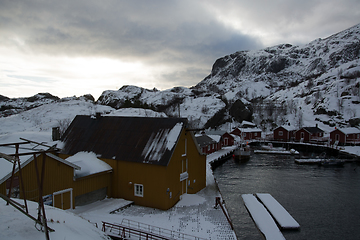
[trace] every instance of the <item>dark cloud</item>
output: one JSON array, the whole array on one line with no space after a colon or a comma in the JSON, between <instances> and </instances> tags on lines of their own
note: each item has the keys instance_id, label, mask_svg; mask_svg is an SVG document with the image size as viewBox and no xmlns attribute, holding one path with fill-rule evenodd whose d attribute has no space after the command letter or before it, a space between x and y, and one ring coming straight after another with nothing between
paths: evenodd
<instances>
[{"instance_id":1,"label":"dark cloud","mask_svg":"<svg viewBox=\"0 0 360 240\"><path fill-rule=\"evenodd\" d=\"M267 44L291 43L298 44L331 34L356 24L360 17L360 2L356 0L305 0L301 1L289 0L217 1L213 0L205 1L166 1L162 0L146 1L135 0L131 1L119 0L73 0L53 1L31 0L2 0L0 4L0 37L1 47L15 48L26 53L54 56L83 57L99 57L117 59L124 61L138 61L151 66L166 66L173 71L165 71L159 78L174 84L187 85L194 85L208 74L214 61L218 58L236 51L258 49Z\"/></svg>"}]
</instances>

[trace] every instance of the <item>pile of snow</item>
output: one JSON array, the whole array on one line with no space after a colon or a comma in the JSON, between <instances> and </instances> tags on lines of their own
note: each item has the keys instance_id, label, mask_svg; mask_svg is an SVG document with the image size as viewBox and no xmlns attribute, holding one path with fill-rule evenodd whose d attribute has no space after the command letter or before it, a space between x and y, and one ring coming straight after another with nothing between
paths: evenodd
<instances>
[{"instance_id":1,"label":"pile of snow","mask_svg":"<svg viewBox=\"0 0 360 240\"><path fill-rule=\"evenodd\" d=\"M105 234L88 221L69 212L48 206L45 206L45 210L48 221L48 226L56 231L49 233L50 239L55 240L73 239L80 240L97 240L104 239L111 240ZM23 240L32 240L45 239L45 233L36 229L35 226L35 222L10 205L6 205L6 201L0 199L0 210L1 214L0 221L0 239ZM38 204L31 201L27 201L29 213L37 219L37 210ZM23 204L23 201L19 199L19 203ZM37 225L38 229L41 226Z\"/></svg>"},{"instance_id":2,"label":"pile of snow","mask_svg":"<svg viewBox=\"0 0 360 240\"><path fill-rule=\"evenodd\" d=\"M92 152L80 152L76 154L65 159L68 161L80 167L82 169L78 170L75 170L74 175L75 173L75 178L78 178L106 171L112 170L111 166L96 157L96 154Z\"/></svg>"},{"instance_id":3,"label":"pile of snow","mask_svg":"<svg viewBox=\"0 0 360 240\"><path fill-rule=\"evenodd\" d=\"M195 194L184 194L181 196L181 200L176 204L176 207L191 206L197 205L201 204L205 202L205 198Z\"/></svg>"}]
</instances>

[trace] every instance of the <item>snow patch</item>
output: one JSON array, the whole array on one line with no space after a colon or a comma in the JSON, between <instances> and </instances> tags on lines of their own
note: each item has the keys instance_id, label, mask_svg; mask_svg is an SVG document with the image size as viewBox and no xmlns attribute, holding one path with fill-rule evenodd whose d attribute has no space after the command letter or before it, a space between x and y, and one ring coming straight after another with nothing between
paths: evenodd
<instances>
[{"instance_id":1,"label":"snow patch","mask_svg":"<svg viewBox=\"0 0 360 240\"><path fill-rule=\"evenodd\" d=\"M181 123L177 123L170 131L167 138L167 144L166 146L168 150L171 150L174 146L175 145L180 134L183 126L183 125L182 121Z\"/></svg>"},{"instance_id":2,"label":"snow patch","mask_svg":"<svg viewBox=\"0 0 360 240\"><path fill-rule=\"evenodd\" d=\"M184 123L178 123L171 129L162 129L158 132L157 133L153 133L149 139L142 153L142 157L143 155L147 161L160 161L162 157L166 150L167 150L171 151L175 145L180 134L182 130L183 124Z\"/></svg>"},{"instance_id":3,"label":"snow patch","mask_svg":"<svg viewBox=\"0 0 360 240\"><path fill-rule=\"evenodd\" d=\"M81 169L79 170L75 170L75 178L79 178L82 177L101 172L112 170L111 166L96 157L96 154L92 152L80 152L66 159L66 160L81 167Z\"/></svg>"},{"instance_id":4,"label":"snow patch","mask_svg":"<svg viewBox=\"0 0 360 240\"><path fill-rule=\"evenodd\" d=\"M205 198L195 194L183 194L181 199L176 205L176 207L190 206L199 205L205 202Z\"/></svg>"}]
</instances>

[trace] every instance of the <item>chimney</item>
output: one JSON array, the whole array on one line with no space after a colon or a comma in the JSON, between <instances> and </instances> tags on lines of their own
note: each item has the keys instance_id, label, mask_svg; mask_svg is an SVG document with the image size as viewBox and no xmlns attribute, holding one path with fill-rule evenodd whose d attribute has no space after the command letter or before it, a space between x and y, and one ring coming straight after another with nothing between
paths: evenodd
<instances>
[{"instance_id":1,"label":"chimney","mask_svg":"<svg viewBox=\"0 0 360 240\"><path fill-rule=\"evenodd\" d=\"M96 112L96 119L100 119L101 115L101 112Z\"/></svg>"}]
</instances>

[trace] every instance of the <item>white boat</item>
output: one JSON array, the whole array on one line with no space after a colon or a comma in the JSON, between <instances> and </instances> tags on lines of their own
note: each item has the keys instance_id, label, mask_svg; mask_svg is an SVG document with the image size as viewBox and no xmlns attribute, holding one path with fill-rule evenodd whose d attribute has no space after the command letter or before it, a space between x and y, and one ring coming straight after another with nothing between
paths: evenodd
<instances>
[{"instance_id":1,"label":"white boat","mask_svg":"<svg viewBox=\"0 0 360 240\"><path fill-rule=\"evenodd\" d=\"M272 147L274 146L270 143L267 145L263 145L261 146L261 150L254 150L254 153L265 154L274 154L291 155L297 155L300 153L294 149L287 150L286 148L280 147Z\"/></svg>"},{"instance_id":2,"label":"white boat","mask_svg":"<svg viewBox=\"0 0 360 240\"><path fill-rule=\"evenodd\" d=\"M234 151L234 155L233 156L235 161L240 162L246 162L250 160L251 150L250 151L250 146L246 145L247 146L241 146Z\"/></svg>"}]
</instances>

